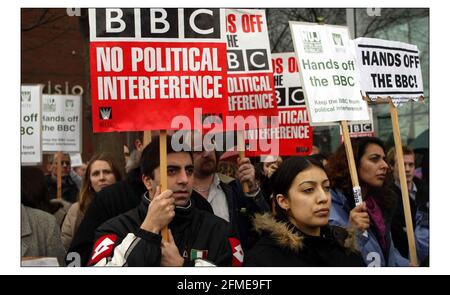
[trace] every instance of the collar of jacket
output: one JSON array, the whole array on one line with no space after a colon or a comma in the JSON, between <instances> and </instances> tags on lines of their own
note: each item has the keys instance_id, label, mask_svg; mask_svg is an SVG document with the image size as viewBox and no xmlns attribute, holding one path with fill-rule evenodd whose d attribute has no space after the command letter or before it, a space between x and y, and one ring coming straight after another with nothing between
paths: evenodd
<instances>
[{"instance_id":1,"label":"collar of jacket","mask_svg":"<svg viewBox=\"0 0 450 295\"><path fill-rule=\"evenodd\" d=\"M289 249L295 252L297 252L302 249L305 244L305 238L313 240L317 239L328 239L333 240L345 248L352 251L357 251L357 240L354 232L337 226L326 226L321 228L321 237L312 237L304 234L293 225L290 223L276 220L271 214L267 213L263 214L256 214L254 220L255 230L259 233L268 232L278 245Z\"/></svg>"}]
</instances>

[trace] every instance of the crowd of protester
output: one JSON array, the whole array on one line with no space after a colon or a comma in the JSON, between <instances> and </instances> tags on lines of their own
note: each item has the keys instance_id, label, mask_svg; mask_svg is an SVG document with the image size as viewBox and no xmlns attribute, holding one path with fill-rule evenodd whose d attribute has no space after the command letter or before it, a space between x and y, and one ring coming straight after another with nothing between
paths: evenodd
<instances>
[{"instance_id":1,"label":"crowd of protester","mask_svg":"<svg viewBox=\"0 0 450 295\"><path fill-rule=\"evenodd\" d=\"M351 176L344 144L328 157L319 153L302 157L288 157L266 156L256 159L233 157L221 158L219 152L212 150L179 151L172 148L170 135L167 141L167 190L161 190L159 138L154 138L145 148L140 140L135 141L132 151L124 144L125 170L127 174L123 177L113 157L103 153L96 154L85 164L72 169L69 154L63 154L61 158L61 198L57 197L56 157L52 158L51 171L47 174L39 167L23 166L21 170L21 253L24 258L37 257L56 257L60 266L71 265L74 252L79 258L79 266L289 266L293 267L308 266L427 266L429 259L429 192L425 181L415 177L415 151L403 146L404 160L418 261L417 265L411 262L409 250L395 149L388 152L380 139L373 137L352 138L353 151L363 202L355 205Z\"/></svg>"}]
</instances>

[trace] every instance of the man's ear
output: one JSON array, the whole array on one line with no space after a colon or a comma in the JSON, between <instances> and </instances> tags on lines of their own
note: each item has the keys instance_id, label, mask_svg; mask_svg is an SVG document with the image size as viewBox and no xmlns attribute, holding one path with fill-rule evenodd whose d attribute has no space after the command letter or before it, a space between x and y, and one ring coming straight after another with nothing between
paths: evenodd
<instances>
[{"instance_id":1,"label":"man's ear","mask_svg":"<svg viewBox=\"0 0 450 295\"><path fill-rule=\"evenodd\" d=\"M280 207L285 210L288 210L290 207L288 200L288 198L281 194L277 194L276 196L276 200Z\"/></svg>"},{"instance_id":2,"label":"man's ear","mask_svg":"<svg viewBox=\"0 0 450 295\"><path fill-rule=\"evenodd\" d=\"M152 185L152 181L150 177L145 175L142 175L142 181L144 184L146 188L149 192L151 192L153 187Z\"/></svg>"}]
</instances>

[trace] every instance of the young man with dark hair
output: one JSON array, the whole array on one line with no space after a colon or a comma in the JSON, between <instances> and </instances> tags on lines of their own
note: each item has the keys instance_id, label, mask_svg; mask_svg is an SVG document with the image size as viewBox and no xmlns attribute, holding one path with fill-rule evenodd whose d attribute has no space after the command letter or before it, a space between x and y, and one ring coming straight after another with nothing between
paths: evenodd
<instances>
[{"instance_id":1,"label":"young man with dark hair","mask_svg":"<svg viewBox=\"0 0 450 295\"><path fill-rule=\"evenodd\" d=\"M413 223L415 232L417 253L420 261L424 261L429 255L429 202L429 192L427 187L424 182L414 176L415 168L415 154L413 150L403 145L404 163L411 213ZM396 155L395 146L389 150L387 157L387 161L393 171L395 182L394 191L397 198L397 203L395 213L393 217L391 226L392 232L392 238L395 246L403 257L409 258L409 251L404 213L399 174L399 168Z\"/></svg>"},{"instance_id":2,"label":"young man with dark hair","mask_svg":"<svg viewBox=\"0 0 450 295\"><path fill-rule=\"evenodd\" d=\"M142 180L147 190L142 197L142 201L137 207L106 222L97 229L96 240L89 265L104 266L108 265L123 266L192 266L205 261L215 265L225 266L231 264L231 248L228 241L228 227L225 221L204 210L199 209L192 203L193 163L192 154L188 152L175 152L171 145L171 136L167 137L167 175L168 189L162 192L160 188L159 147L159 138L154 138L150 144L142 151L141 166ZM165 241L161 238L160 231L168 225L169 240Z\"/></svg>"}]
</instances>

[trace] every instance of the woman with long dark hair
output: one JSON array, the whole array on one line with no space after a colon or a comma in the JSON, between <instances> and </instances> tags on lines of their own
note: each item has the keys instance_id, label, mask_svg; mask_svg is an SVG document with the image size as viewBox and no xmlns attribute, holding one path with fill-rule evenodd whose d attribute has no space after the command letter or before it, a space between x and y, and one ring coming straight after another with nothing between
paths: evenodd
<instances>
[{"instance_id":1,"label":"woman with long dark hair","mask_svg":"<svg viewBox=\"0 0 450 295\"><path fill-rule=\"evenodd\" d=\"M268 214L256 215L254 222L256 230L262 235L260 240L256 244L244 257L244 266L288 266L292 267L309 266L322 266L326 267L339 266L364 266L362 259L356 248L356 241L352 233L343 228L327 225L331 206L330 184L326 173L321 163L312 158L292 157L283 162L271 178L275 203L275 217Z\"/></svg>"},{"instance_id":2,"label":"woman with long dark hair","mask_svg":"<svg viewBox=\"0 0 450 295\"><path fill-rule=\"evenodd\" d=\"M75 234L84 217L84 215L95 195L98 192L103 188L121 180L121 175L111 156L107 154L95 154L88 163L79 196L79 201L72 205L69 210L62 226L62 240L66 249L68 249Z\"/></svg>"},{"instance_id":3,"label":"woman with long dark hair","mask_svg":"<svg viewBox=\"0 0 450 295\"><path fill-rule=\"evenodd\" d=\"M330 157L327 164L327 171L330 178L332 190L332 208L329 223L345 227L350 227L358 232L358 245L367 266L409 266L409 261L403 258L395 248L391 239L390 224L395 208L395 197L391 190L392 184L392 174L385 159L385 148L383 143L380 139L373 137L352 138L352 146L363 202L360 206L355 206L352 184L344 145L340 146L335 154Z\"/></svg>"}]
</instances>

